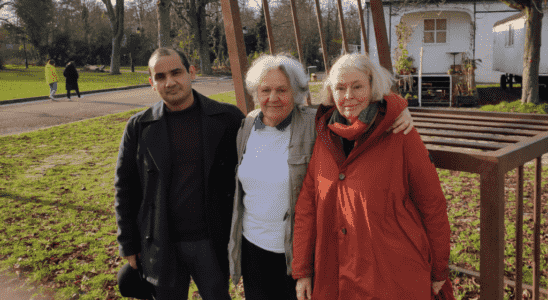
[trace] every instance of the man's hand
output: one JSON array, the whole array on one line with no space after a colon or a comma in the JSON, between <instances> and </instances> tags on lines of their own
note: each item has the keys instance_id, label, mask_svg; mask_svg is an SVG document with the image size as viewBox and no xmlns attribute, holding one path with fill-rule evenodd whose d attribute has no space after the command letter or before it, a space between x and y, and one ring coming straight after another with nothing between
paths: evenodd
<instances>
[{"instance_id":1,"label":"man's hand","mask_svg":"<svg viewBox=\"0 0 548 300\"><path fill-rule=\"evenodd\" d=\"M432 284L432 288L434 292L435 295L437 295L446 281L447 280L442 280L444 281L433 282Z\"/></svg>"},{"instance_id":2,"label":"man's hand","mask_svg":"<svg viewBox=\"0 0 548 300\"><path fill-rule=\"evenodd\" d=\"M306 277L308 278L302 278L298 279L296 286L297 295L297 299L300 300L312 299L312 294L311 277Z\"/></svg>"},{"instance_id":3,"label":"man's hand","mask_svg":"<svg viewBox=\"0 0 548 300\"><path fill-rule=\"evenodd\" d=\"M133 255L124 257L123 258L127 259L130 265L133 269L138 269L136 255ZM139 252L139 254L138 253L140 259L141 256Z\"/></svg>"},{"instance_id":4,"label":"man's hand","mask_svg":"<svg viewBox=\"0 0 548 300\"><path fill-rule=\"evenodd\" d=\"M406 135L413 129L413 120L409 111L407 107L396 119L393 124L388 130L388 131L393 129L394 134L404 130L403 134Z\"/></svg>"}]
</instances>

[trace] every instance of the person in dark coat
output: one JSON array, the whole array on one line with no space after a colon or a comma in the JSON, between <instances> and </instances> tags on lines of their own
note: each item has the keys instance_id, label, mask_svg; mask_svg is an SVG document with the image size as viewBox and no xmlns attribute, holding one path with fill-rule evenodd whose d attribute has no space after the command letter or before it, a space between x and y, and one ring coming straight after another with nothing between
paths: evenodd
<instances>
[{"instance_id":1,"label":"person in dark coat","mask_svg":"<svg viewBox=\"0 0 548 300\"><path fill-rule=\"evenodd\" d=\"M235 187L235 168L237 163L236 136L244 115L236 106L211 100L192 89L191 82L195 75L195 69L183 54L171 49L159 48L152 55L149 61L150 84L163 100L146 110L138 113L129 119L121 141L115 175L115 206L120 256L126 258L135 270L141 260L144 278L154 286L155 299L187 299L191 275L194 280L203 299L230 299L229 290L228 246Z\"/></svg>"},{"instance_id":2,"label":"person in dark coat","mask_svg":"<svg viewBox=\"0 0 548 300\"><path fill-rule=\"evenodd\" d=\"M69 62L66 67L63 73L63 74L66 79L66 83L67 97L71 102L71 96L70 92L71 90L75 90L77 94L78 98L81 98L78 85L78 81L79 75L75 67L74 62Z\"/></svg>"}]
</instances>

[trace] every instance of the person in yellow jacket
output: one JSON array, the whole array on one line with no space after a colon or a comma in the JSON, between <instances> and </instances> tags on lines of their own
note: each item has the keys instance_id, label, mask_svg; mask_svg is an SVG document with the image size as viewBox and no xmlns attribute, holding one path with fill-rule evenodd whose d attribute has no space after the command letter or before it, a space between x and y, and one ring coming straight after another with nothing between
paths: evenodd
<instances>
[{"instance_id":1,"label":"person in yellow jacket","mask_svg":"<svg viewBox=\"0 0 548 300\"><path fill-rule=\"evenodd\" d=\"M55 100L54 96L57 90L58 75L57 74L55 67L55 61L49 59L45 67L45 75L46 81L50 88L50 93L49 98L53 100Z\"/></svg>"}]
</instances>

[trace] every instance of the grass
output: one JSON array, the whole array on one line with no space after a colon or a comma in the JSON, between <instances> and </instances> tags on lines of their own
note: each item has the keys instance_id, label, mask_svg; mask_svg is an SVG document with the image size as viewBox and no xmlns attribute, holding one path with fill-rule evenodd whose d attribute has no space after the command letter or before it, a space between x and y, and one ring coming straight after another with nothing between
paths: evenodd
<instances>
[{"instance_id":1,"label":"grass","mask_svg":"<svg viewBox=\"0 0 548 300\"><path fill-rule=\"evenodd\" d=\"M477 83L476 88L498 88L500 87L500 83L493 83L491 84L478 84ZM521 88L521 84L515 83L513 84L513 88Z\"/></svg>"},{"instance_id":2,"label":"grass","mask_svg":"<svg viewBox=\"0 0 548 300\"><path fill-rule=\"evenodd\" d=\"M27 276L56 291L56 299L68 299L77 294L79 299L121 299L116 284L116 273L125 262L118 255L118 247L116 241L116 227L113 204L114 196L113 181L119 142L128 117L143 109L130 111L68 124L18 135L0 137L0 269L6 269ZM441 185L448 202L448 211L452 232L452 247L450 255L452 263L465 268L479 270L479 176L475 174L438 169ZM508 274L513 272L514 239L516 230L514 226L515 213L511 179L514 173L510 172L507 176L506 207L506 230L505 267ZM479 288L476 281L463 275L452 272L451 277L454 283L457 299L470 299L477 295ZM524 221L524 282L531 284L531 245L532 222L527 217ZM525 166L525 212L532 211L532 167ZM548 244L546 237L548 230L547 218L542 218L542 264L540 270L547 270ZM211 98L235 104L234 91L211 96ZM236 288L231 284L232 299L243 299L243 289L241 283ZM543 182L542 190L543 200L548 196L548 184ZM541 280L541 287L546 288L548 273L544 271ZM196 293L196 286L192 285L189 292L189 299ZM548 167L543 167L543 178L548 178ZM547 215L548 209L544 205L542 216ZM506 297L513 292L507 289Z\"/></svg>"},{"instance_id":3,"label":"grass","mask_svg":"<svg viewBox=\"0 0 548 300\"><path fill-rule=\"evenodd\" d=\"M487 111L506 112L525 113L548 114L548 104L546 103L536 105L531 103L522 104L520 100L512 102L508 102L504 101L498 104L494 105L485 105L479 108L480 110Z\"/></svg>"},{"instance_id":4,"label":"grass","mask_svg":"<svg viewBox=\"0 0 548 300\"><path fill-rule=\"evenodd\" d=\"M134 66L135 71L148 71L148 66ZM131 69L131 67L129 66L121 66L120 68L121 70L130 71ZM108 66L105 66L105 70L110 70L110 65L106 65Z\"/></svg>"},{"instance_id":5,"label":"grass","mask_svg":"<svg viewBox=\"0 0 548 300\"><path fill-rule=\"evenodd\" d=\"M213 95L207 96L211 99L221 102L229 103L235 105L237 105L236 101L235 92L236 91L229 91L231 92L227 92Z\"/></svg>"},{"instance_id":6,"label":"grass","mask_svg":"<svg viewBox=\"0 0 548 300\"><path fill-rule=\"evenodd\" d=\"M466 269L479 271L480 234L479 229L479 178L478 174L437 169L441 185L448 202L448 212L452 233L450 259L453 264ZM515 211L516 201L515 193L516 183L514 170L506 174L505 201L505 225L506 229L504 254L505 276L515 281L515 242L516 230L515 223L516 215ZM524 166L524 224L522 229L524 233L523 270L523 282L532 285L533 276L532 272L533 224L530 215L533 209L532 203L534 171L533 166ZM477 281L465 275L452 272L451 275L454 285L456 299L475 299L479 294L479 286ZM546 218L541 217L541 273L540 282L541 288L547 289L548 284L548 232L548 223ZM548 196L548 186L543 182L541 191L543 203ZM513 288L505 287L505 299L514 299ZM542 173L542 178L548 178L548 167L544 166ZM544 207L541 212L542 216L548 214L548 208Z\"/></svg>"},{"instance_id":7,"label":"grass","mask_svg":"<svg viewBox=\"0 0 548 300\"><path fill-rule=\"evenodd\" d=\"M0 101L40 96L45 96L49 95L49 87L45 81L45 74L44 67L30 66L28 70L23 66L15 65L6 65L6 70L0 71L0 89L2 92L0 95ZM111 75L108 73L99 73L79 72L80 77L78 81L80 92L87 91L137 85L148 83L148 74L140 73L123 73L120 75ZM65 83L65 79L62 74L63 74L64 67L56 67L59 78L57 94L66 94Z\"/></svg>"}]
</instances>

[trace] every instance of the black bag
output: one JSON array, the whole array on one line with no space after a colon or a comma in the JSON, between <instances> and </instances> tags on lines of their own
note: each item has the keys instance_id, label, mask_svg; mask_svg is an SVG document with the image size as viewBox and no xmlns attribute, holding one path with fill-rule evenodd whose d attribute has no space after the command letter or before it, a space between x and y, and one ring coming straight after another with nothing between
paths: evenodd
<instances>
[{"instance_id":1,"label":"black bag","mask_svg":"<svg viewBox=\"0 0 548 300\"><path fill-rule=\"evenodd\" d=\"M118 273L117 279L120 292L123 297L130 297L140 299L153 299L154 289L151 283L146 280L143 273L141 262L137 255L137 263L138 269L133 269L129 263L125 264Z\"/></svg>"}]
</instances>

